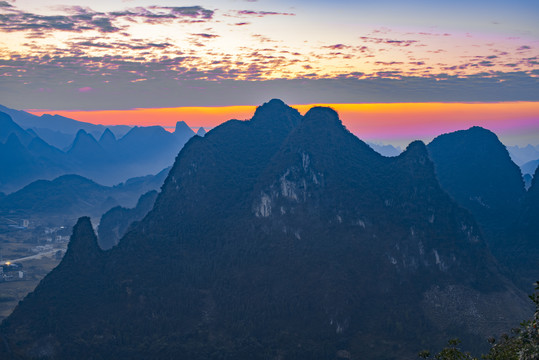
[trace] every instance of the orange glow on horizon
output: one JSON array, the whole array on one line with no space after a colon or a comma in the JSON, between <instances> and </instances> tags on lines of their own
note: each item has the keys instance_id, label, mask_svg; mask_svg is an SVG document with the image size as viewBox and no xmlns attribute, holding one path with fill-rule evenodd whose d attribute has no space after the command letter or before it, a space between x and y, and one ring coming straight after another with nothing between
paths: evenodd
<instances>
[{"instance_id":1,"label":"orange glow on horizon","mask_svg":"<svg viewBox=\"0 0 539 360\"><path fill-rule=\"evenodd\" d=\"M496 103L381 103L359 104L323 104L291 105L303 114L314 106L329 106L336 110L344 124L349 130L363 139L372 139L385 140L411 138L427 138L443 133L480 125L497 133L514 134L521 133L534 134L539 138L539 102L498 102ZM78 120L96 124L142 126L159 125L172 130L177 121L184 121L193 128L203 127L212 128L230 119L249 120L256 110L256 106L226 106L224 107L202 107L152 108L124 110L74 111L30 110L34 115L53 113Z\"/></svg>"}]
</instances>

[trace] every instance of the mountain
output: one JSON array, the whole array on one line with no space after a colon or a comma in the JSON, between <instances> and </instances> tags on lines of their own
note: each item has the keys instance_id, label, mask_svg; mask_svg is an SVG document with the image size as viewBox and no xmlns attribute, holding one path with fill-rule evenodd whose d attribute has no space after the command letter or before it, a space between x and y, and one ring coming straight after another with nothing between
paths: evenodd
<instances>
[{"instance_id":1,"label":"mountain","mask_svg":"<svg viewBox=\"0 0 539 360\"><path fill-rule=\"evenodd\" d=\"M530 144L524 147L514 146L508 146L507 149L508 150L512 160L518 165L521 166L526 163L533 160L539 159L539 146L534 146ZM529 173L533 175L533 172Z\"/></svg>"},{"instance_id":2,"label":"mountain","mask_svg":"<svg viewBox=\"0 0 539 360\"><path fill-rule=\"evenodd\" d=\"M128 209L120 206L115 207L103 214L99 223L98 232L98 243L101 249L107 250L117 245L121 237L123 237L129 227L133 222L141 220L152 208L157 197L157 191L153 190L142 195L139 199L135 208Z\"/></svg>"},{"instance_id":3,"label":"mountain","mask_svg":"<svg viewBox=\"0 0 539 360\"><path fill-rule=\"evenodd\" d=\"M85 215L99 217L108 210L117 205L133 206L141 194L153 190L158 189L166 174L165 170L157 175L131 179L124 183L111 187L100 185L86 178L76 175L63 175L51 181L47 180L39 180L32 183L20 190L10 194L0 199L0 215L16 215L20 217L46 219L51 223L56 223L63 225L70 222L74 224L78 217ZM145 211L142 207L139 211Z\"/></svg>"},{"instance_id":4,"label":"mountain","mask_svg":"<svg viewBox=\"0 0 539 360\"><path fill-rule=\"evenodd\" d=\"M51 181L45 180L39 180L32 183L20 190L5 197L0 203L0 212L7 212L16 208L16 212L27 214L39 214L52 216L58 214L69 214L73 213L75 217L85 214L99 215L108 209L101 206L109 196L108 189L90 180L77 175L64 175Z\"/></svg>"},{"instance_id":5,"label":"mountain","mask_svg":"<svg viewBox=\"0 0 539 360\"><path fill-rule=\"evenodd\" d=\"M539 217L539 168L535 171L531 185L526 194L522 210L520 214L519 220L513 228L513 234L512 239L514 244L512 253L514 258L512 263L513 271L519 275L519 282L522 288L528 289L532 287L539 277Z\"/></svg>"},{"instance_id":6,"label":"mountain","mask_svg":"<svg viewBox=\"0 0 539 360\"><path fill-rule=\"evenodd\" d=\"M391 359L414 358L420 349L440 347L449 338L457 336L465 340L463 346L477 348L487 336L505 331L529 315L526 298L500 275L474 219L440 188L424 143L414 142L398 157L384 158L345 129L334 110L314 107L304 117L278 99L258 107L251 121L231 120L215 128L204 137L194 137L182 148L151 211L109 251L101 250L88 218L80 218L74 229L65 258L14 311L0 326L0 354L5 358L23 358L208 359L313 359L346 358Z\"/></svg>"},{"instance_id":7,"label":"mountain","mask_svg":"<svg viewBox=\"0 0 539 360\"><path fill-rule=\"evenodd\" d=\"M61 150L66 150L72 143L75 137L75 134L69 134L58 131L53 130L44 128L28 128L26 132L31 132L38 136L46 142L51 145Z\"/></svg>"},{"instance_id":8,"label":"mountain","mask_svg":"<svg viewBox=\"0 0 539 360\"><path fill-rule=\"evenodd\" d=\"M200 127L197 132L196 135L197 133L197 135L202 137L206 135L207 132L206 131L203 127Z\"/></svg>"},{"instance_id":9,"label":"mountain","mask_svg":"<svg viewBox=\"0 0 539 360\"><path fill-rule=\"evenodd\" d=\"M5 143L11 134L15 134L19 140L22 144L26 145L32 140L33 136L29 133L16 124L8 114L0 111L0 143Z\"/></svg>"},{"instance_id":10,"label":"mountain","mask_svg":"<svg viewBox=\"0 0 539 360\"><path fill-rule=\"evenodd\" d=\"M539 165L539 159L535 159L537 160L533 160L526 163L521 166L523 174L534 174Z\"/></svg>"},{"instance_id":11,"label":"mountain","mask_svg":"<svg viewBox=\"0 0 539 360\"><path fill-rule=\"evenodd\" d=\"M96 137L100 136L106 127L103 125L98 125L79 121L58 115L43 114L42 116L37 116L24 111L11 109L4 106L0 105L0 111L9 114L18 125L26 129L33 128L39 135L40 131L47 130L64 134L75 135L78 131L82 129ZM109 126L116 136L123 136L130 130L131 126L119 125Z\"/></svg>"},{"instance_id":12,"label":"mountain","mask_svg":"<svg viewBox=\"0 0 539 360\"><path fill-rule=\"evenodd\" d=\"M117 144L117 140L115 136L110 129L107 128L103 133L100 138L99 141L99 145L104 149L109 150L113 150Z\"/></svg>"},{"instance_id":13,"label":"mountain","mask_svg":"<svg viewBox=\"0 0 539 360\"><path fill-rule=\"evenodd\" d=\"M382 155L388 157L398 156L402 151L400 147L395 147L391 145L387 144L379 144L367 142L368 145L377 152Z\"/></svg>"},{"instance_id":14,"label":"mountain","mask_svg":"<svg viewBox=\"0 0 539 360\"><path fill-rule=\"evenodd\" d=\"M0 170L0 188L2 191L9 192L19 189L21 185L27 184L40 178L48 178L53 177L61 173L64 166L60 158L62 154L58 154L39 138L33 138L26 148L15 133L11 133L4 144L0 143ZM51 156L52 160L46 157Z\"/></svg>"},{"instance_id":15,"label":"mountain","mask_svg":"<svg viewBox=\"0 0 539 360\"><path fill-rule=\"evenodd\" d=\"M521 251L515 245L514 238L515 226L519 220L526 192L520 169L511 159L507 150L494 133L479 127L473 127L469 129L442 135L434 139L428 146L429 153L435 165L436 173L442 187L460 204L471 212L479 223L492 252L509 273L513 272L515 263L520 261L518 255ZM519 275L514 273L514 279L518 280Z\"/></svg>"},{"instance_id":16,"label":"mountain","mask_svg":"<svg viewBox=\"0 0 539 360\"><path fill-rule=\"evenodd\" d=\"M75 159L86 166L95 162L101 163L103 160L108 158L108 154L99 144L94 137L83 130L79 130L71 146L66 153L71 157Z\"/></svg>"},{"instance_id":17,"label":"mountain","mask_svg":"<svg viewBox=\"0 0 539 360\"><path fill-rule=\"evenodd\" d=\"M0 169L0 191L10 192L19 190L33 181L40 179L49 180L64 174L77 174L103 184L110 186L134 177L156 173L171 166L178 152L194 133L184 122L179 122L176 131L172 134L158 126L146 127L135 127L118 140L113 132L108 128L104 129L98 142L94 136L81 128L74 137L68 136L73 141L63 151L43 140L39 134L45 133L59 141L66 141L64 133L34 128L25 131L13 121L7 113L0 113ZM31 118L36 116L24 112L10 111L21 116ZM68 119L72 122L79 123L74 120Z\"/></svg>"}]
</instances>

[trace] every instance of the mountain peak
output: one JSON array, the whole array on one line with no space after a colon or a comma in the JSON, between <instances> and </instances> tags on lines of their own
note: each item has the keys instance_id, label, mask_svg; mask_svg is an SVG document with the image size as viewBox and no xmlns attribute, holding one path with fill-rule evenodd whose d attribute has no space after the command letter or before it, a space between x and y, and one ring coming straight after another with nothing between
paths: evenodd
<instances>
[{"instance_id":1,"label":"mountain peak","mask_svg":"<svg viewBox=\"0 0 539 360\"><path fill-rule=\"evenodd\" d=\"M99 140L99 142L106 141L116 140L116 138L112 131L108 128L106 128Z\"/></svg>"},{"instance_id":2,"label":"mountain peak","mask_svg":"<svg viewBox=\"0 0 539 360\"><path fill-rule=\"evenodd\" d=\"M102 155L104 151L100 144L96 140L93 136L81 128L77 133L75 138L67 153L77 155L81 160L84 159L86 160L94 158L98 155Z\"/></svg>"},{"instance_id":3,"label":"mountain peak","mask_svg":"<svg viewBox=\"0 0 539 360\"><path fill-rule=\"evenodd\" d=\"M258 107L257 108L251 121L253 124L278 125L276 124L284 125L286 128L291 129L295 127L301 120L301 115L297 110L285 104L282 100L277 99L273 99L268 102Z\"/></svg>"},{"instance_id":4,"label":"mountain peak","mask_svg":"<svg viewBox=\"0 0 539 360\"><path fill-rule=\"evenodd\" d=\"M317 106L312 108L306 113L304 117L304 121L321 121L325 122L325 125L332 124L342 127L342 123L336 111L329 107L325 107Z\"/></svg>"},{"instance_id":5,"label":"mountain peak","mask_svg":"<svg viewBox=\"0 0 539 360\"><path fill-rule=\"evenodd\" d=\"M200 127L197 132L197 135L202 137L205 136L206 132L207 133L205 129L203 128L205 127Z\"/></svg>"},{"instance_id":6,"label":"mountain peak","mask_svg":"<svg viewBox=\"0 0 539 360\"><path fill-rule=\"evenodd\" d=\"M405 151L410 154L415 154L423 156L428 156L428 151L426 146L423 142L419 140L415 140L408 145Z\"/></svg>"},{"instance_id":7,"label":"mountain peak","mask_svg":"<svg viewBox=\"0 0 539 360\"><path fill-rule=\"evenodd\" d=\"M13 121L12 117L8 114L0 111L0 142L6 141L11 134L16 134L19 140L25 145L29 143L34 136L31 135Z\"/></svg>"},{"instance_id":8,"label":"mountain peak","mask_svg":"<svg viewBox=\"0 0 539 360\"><path fill-rule=\"evenodd\" d=\"M91 263L98 258L102 251L99 247L96 236L89 217L80 217L73 229L73 232L63 261L71 261L79 263Z\"/></svg>"},{"instance_id":9,"label":"mountain peak","mask_svg":"<svg viewBox=\"0 0 539 360\"><path fill-rule=\"evenodd\" d=\"M174 133L177 134L187 133L191 134L194 133L192 129L187 125L185 121L178 121L176 124L175 130Z\"/></svg>"},{"instance_id":10,"label":"mountain peak","mask_svg":"<svg viewBox=\"0 0 539 360\"><path fill-rule=\"evenodd\" d=\"M115 136L112 131L108 128L107 127L101 136L98 142L103 148L107 149L111 149L116 145L117 141L116 137Z\"/></svg>"}]
</instances>

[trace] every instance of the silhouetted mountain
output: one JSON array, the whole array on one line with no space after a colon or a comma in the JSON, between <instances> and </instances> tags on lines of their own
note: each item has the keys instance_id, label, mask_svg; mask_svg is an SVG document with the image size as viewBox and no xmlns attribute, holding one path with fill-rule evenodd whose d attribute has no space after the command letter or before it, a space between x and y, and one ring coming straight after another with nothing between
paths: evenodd
<instances>
[{"instance_id":1,"label":"silhouetted mountain","mask_svg":"<svg viewBox=\"0 0 539 360\"><path fill-rule=\"evenodd\" d=\"M81 129L96 136L100 136L106 128L104 125L98 125L79 121L58 115L43 114L42 116L37 116L24 111L16 110L0 105L0 111L2 111L9 114L17 124L23 128L46 129L63 133L74 135ZM128 132L131 127L123 125L108 126L116 136L122 136Z\"/></svg>"},{"instance_id":2,"label":"silhouetted mountain","mask_svg":"<svg viewBox=\"0 0 539 360\"><path fill-rule=\"evenodd\" d=\"M74 120L61 117L44 116L43 119L24 112L9 110L14 114L27 120L38 121L60 125L65 123L69 130L80 124L79 130L70 145L62 151L47 143L36 134L43 133L59 142L65 141L65 134L49 129L36 128L26 131L19 127L7 114L0 115L0 140L12 134L16 134L22 146L16 146L12 141L10 150L4 144L0 149L0 164L6 165L1 170L5 173L0 175L0 191L16 191L33 181L40 179L51 179L64 174L74 173L106 185L112 185L130 178L158 172L162 169L171 166L178 152L194 133L184 122L179 122L175 133L169 133L159 126L135 128L118 140L110 129L90 124L81 123ZM97 130L104 129L98 143L94 136L80 127L92 129L95 135Z\"/></svg>"},{"instance_id":3,"label":"silhouetted mountain","mask_svg":"<svg viewBox=\"0 0 539 360\"><path fill-rule=\"evenodd\" d=\"M11 134L15 134L19 140L22 144L27 145L32 140L33 136L27 132L15 123L7 113L0 112L0 143L5 143Z\"/></svg>"},{"instance_id":4,"label":"silhouetted mountain","mask_svg":"<svg viewBox=\"0 0 539 360\"><path fill-rule=\"evenodd\" d=\"M539 146L534 146L530 144L524 147L514 146L508 146L507 149L508 150L512 160L519 166L521 166L526 163L533 160L539 159ZM533 172L529 173L533 175Z\"/></svg>"},{"instance_id":5,"label":"silhouetted mountain","mask_svg":"<svg viewBox=\"0 0 539 360\"><path fill-rule=\"evenodd\" d=\"M117 145L117 142L116 138L112 132L107 128L103 133L99 139L99 143L103 149L110 150L114 150L115 146Z\"/></svg>"},{"instance_id":6,"label":"silhouetted mountain","mask_svg":"<svg viewBox=\"0 0 539 360\"><path fill-rule=\"evenodd\" d=\"M33 155L20 141L18 137L15 133L11 133L4 144L0 143L0 188L4 191L12 191L17 188L19 184L29 183L41 177L48 176L55 171L53 167ZM37 143L31 143L33 148Z\"/></svg>"},{"instance_id":7,"label":"silhouetted mountain","mask_svg":"<svg viewBox=\"0 0 539 360\"><path fill-rule=\"evenodd\" d=\"M82 162L94 162L98 159L100 160L107 156L106 152L99 144L94 137L83 130L79 130L73 143L69 149L67 150L67 154L76 159Z\"/></svg>"},{"instance_id":8,"label":"silhouetted mountain","mask_svg":"<svg viewBox=\"0 0 539 360\"><path fill-rule=\"evenodd\" d=\"M206 131L203 127L200 127L197 132L196 135L197 133L197 135L202 137L206 135L207 132Z\"/></svg>"},{"instance_id":9,"label":"silhouetted mountain","mask_svg":"<svg viewBox=\"0 0 539 360\"><path fill-rule=\"evenodd\" d=\"M63 151L68 149L74 140L75 138L75 134L69 134L44 128L28 128L27 132L31 131L42 139L49 144Z\"/></svg>"},{"instance_id":10,"label":"silhouetted mountain","mask_svg":"<svg viewBox=\"0 0 539 360\"><path fill-rule=\"evenodd\" d=\"M441 186L460 204L470 211L480 224L493 253L506 267L506 272L514 268L514 263L519 261L518 256L519 252L514 243L514 233L515 225L519 219L525 194L524 182L519 167L513 163L504 145L500 142L495 134L477 126L470 129L442 135L434 139L428 146L429 152L434 163Z\"/></svg>"},{"instance_id":11,"label":"silhouetted mountain","mask_svg":"<svg viewBox=\"0 0 539 360\"><path fill-rule=\"evenodd\" d=\"M36 157L43 160L47 162L47 166L58 166L59 168L63 168L68 169L67 162L69 161L65 153L58 149L50 145L44 141L39 137L35 137L28 145L27 149Z\"/></svg>"},{"instance_id":12,"label":"silhouetted mountain","mask_svg":"<svg viewBox=\"0 0 539 360\"><path fill-rule=\"evenodd\" d=\"M513 266L513 271L519 275L519 283L525 289L531 289L534 283L539 277L539 180L539 168L535 171L531 185L527 191L523 207L517 224L513 229L513 234L512 238L514 245L514 260L511 265Z\"/></svg>"},{"instance_id":13,"label":"silhouetted mountain","mask_svg":"<svg viewBox=\"0 0 539 360\"><path fill-rule=\"evenodd\" d=\"M280 101L273 100L258 108L251 121L230 121L219 126L203 137L193 137L180 153L150 213L136 225L109 251L101 252L88 218L78 220L65 258L15 310L0 326L1 356L21 357L147 359L242 359L415 358L418 350L436 347L455 335L463 338L468 348L487 336L506 330L527 316L527 301L499 274L474 219L440 188L424 143L414 142L398 157L384 158L346 130L332 109L313 108L303 117Z\"/></svg>"},{"instance_id":14,"label":"silhouetted mountain","mask_svg":"<svg viewBox=\"0 0 539 360\"><path fill-rule=\"evenodd\" d=\"M93 216L98 216L107 210L100 205L111 195L109 189L90 180L77 175L65 175L51 181L45 180L39 180L34 182L20 190L5 197L0 203L0 211L7 211L14 210L21 213L28 214L35 214L50 215L72 213L75 218L84 214L90 214Z\"/></svg>"},{"instance_id":15,"label":"silhouetted mountain","mask_svg":"<svg viewBox=\"0 0 539 360\"><path fill-rule=\"evenodd\" d=\"M176 124L174 134L177 136L183 136L187 135L189 138L193 136L195 134L193 130L183 121L178 121Z\"/></svg>"},{"instance_id":16,"label":"silhouetted mountain","mask_svg":"<svg viewBox=\"0 0 539 360\"><path fill-rule=\"evenodd\" d=\"M132 189L143 189L141 194L150 190L157 189L161 187L169 172L172 167L167 167L158 173L154 175L149 175L131 178L119 184L114 186L114 188L120 188L125 191L129 191Z\"/></svg>"},{"instance_id":17,"label":"silhouetted mountain","mask_svg":"<svg viewBox=\"0 0 539 360\"><path fill-rule=\"evenodd\" d=\"M367 144L377 152L382 155L388 157L398 156L402 151L400 147L395 147L391 145L387 144L386 145L367 142Z\"/></svg>"},{"instance_id":18,"label":"silhouetted mountain","mask_svg":"<svg viewBox=\"0 0 539 360\"><path fill-rule=\"evenodd\" d=\"M141 194L148 191L158 189L165 176L161 174L141 178L131 179L126 182L113 187L103 186L83 177L76 175L64 175L51 181L45 180L39 180L32 183L20 190L6 196L0 200L0 213L11 214L16 213L29 218L35 217L46 218L52 223L56 222L63 225L67 221L74 223L77 218L84 215L89 215L93 217L98 217L113 207L119 205L130 207L134 205Z\"/></svg>"},{"instance_id":19,"label":"silhouetted mountain","mask_svg":"<svg viewBox=\"0 0 539 360\"><path fill-rule=\"evenodd\" d=\"M135 208L128 209L120 206L115 207L105 213L101 218L98 229L98 242L101 249L107 250L118 244L120 238L124 236L129 227L133 222L141 220L152 208L157 197L157 191L153 190L142 195L139 200Z\"/></svg>"},{"instance_id":20,"label":"silhouetted mountain","mask_svg":"<svg viewBox=\"0 0 539 360\"><path fill-rule=\"evenodd\" d=\"M526 163L521 166L522 172L524 174L534 174L539 165L539 159L535 160L533 160Z\"/></svg>"}]
</instances>

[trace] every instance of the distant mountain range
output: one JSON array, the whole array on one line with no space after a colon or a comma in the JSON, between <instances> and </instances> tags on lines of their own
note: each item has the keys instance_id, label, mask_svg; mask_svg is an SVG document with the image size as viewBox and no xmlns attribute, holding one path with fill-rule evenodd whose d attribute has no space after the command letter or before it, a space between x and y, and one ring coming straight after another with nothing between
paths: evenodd
<instances>
[{"instance_id":1,"label":"distant mountain range","mask_svg":"<svg viewBox=\"0 0 539 360\"><path fill-rule=\"evenodd\" d=\"M35 127L25 130L5 112L0 112L0 186L0 190L5 193L15 191L37 179L52 179L63 174L77 174L102 184L111 185L124 181L129 178L157 173L172 164L178 152L195 133L183 122L178 122L175 132L171 133L158 126L128 128L124 126L107 128L103 126L84 123L61 117L44 115L39 117L20 111L0 107L19 119L24 125L40 125L40 128ZM41 137L43 134L50 140L52 135L56 136L54 143L65 142L70 135L72 141L68 146L59 148L50 144ZM93 135L99 134L99 142ZM70 133L76 129L76 133Z\"/></svg>"},{"instance_id":2,"label":"distant mountain range","mask_svg":"<svg viewBox=\"0 0 539 360\"><path fill-rule=\"evenodd\" d=\"M377 152L384 156L390 157L397 156L403 151L400 147L395 147L391 145L387 144L380 144L368 142L366 143Z\"/></svg>"},{"instance_id":3,"label":"distant mountain range","mask_svg":"<svg viewBox=\"0 0 539 360\"><path fill-rule=\"evenodd\" d=\"M134 206L142 193L159 189L168 173L169 167L156 175L129 179L125 182L112 187L100 185L86 178L76 175L64 175L51 181L45 180L39 180L32 183L20 190L0 198L0 216L23 218L57 225L74 224L79 216L90 216L98 219L104 213L111 208L119 205L129 207Z\"/></svg>"},{"instance_id":4,"label":"distant mountain range","mask_svg":"<svg viewBox=\"0 0 539 360\"><path fill-rule=\"evenodd\" d=\"M507 146L507 150L508 150L512 160L519 166L521 166L528 162L539 159L539 145L535 146L529 144L525 147L513 146ZM533 174L533 172L530 173Z\"/></svg>"},{"instance_id":5,"label":"distant mountain range","mask_svg":"<svg viewBox=\"0 0 539 360\"><path fill-rule=\"evenodd\" d=\"M107 128L113 132L117 137L121 137L127 133L131 128L130 126L120 125L108 126L91 124L64 117L59 115L53 115L45 114L41 116L37 116L24 111L11 109L0 104L0 111L8 114L18 125L27 130L30 129L48 143L60 149L64 149L71 144L76 133L81 129L91 134L94 138L98 138Z\"/></svg>"},{"instance_id":6,"label":"distant mountain range","mask_svg":"<svg viewBox=\"0 0 539 360\"><path fill-rule=\"evenodd\" d=\"M504 201L535 216L537 177L527 194L513 176L519 169L511 162L495 169L489 161L478 170L470 167L480 163L486 151L475 149L479 154L460 153L460 147L472 139L482 139L494 158L510 156L493 134L480 128L440 137L428 146L416 141L397 157L383 157L345 129L333 109L316 107L303 116L277 99L258 107L251 121L229 121L213 129L204 137L193 137L178 154L150 213L133 225L113 249L102 251L88 218L79 218L63 260L0 326L0 358L10 358L218 359L413 359L422 348L439 349L449 338L460 337L465 348L479 350L487 346L486 337L508 331L531 313L525 295L503 276L489 250L488 233L481 228L491 214L506 214L490 196L499 184L510 186ZM478 224L472 215L476 203L491 206ZM471 170L469 182L462 176ZM465 197L468 190L478 198Z\"/></svg>"}]
</instances>

